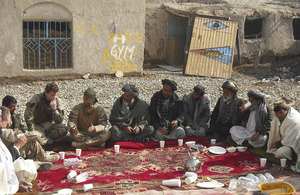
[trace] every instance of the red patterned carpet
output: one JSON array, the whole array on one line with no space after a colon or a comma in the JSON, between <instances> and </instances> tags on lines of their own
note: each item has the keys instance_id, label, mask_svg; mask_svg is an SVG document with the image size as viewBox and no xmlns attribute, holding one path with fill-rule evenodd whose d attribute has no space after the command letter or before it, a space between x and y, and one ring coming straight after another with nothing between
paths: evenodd
<instances>
[{"instance_id":1,"label":"red patterned carpet","mask_svg":"<svg viewBox=\"0 0 300 195\"><path fill-rule=\"evenodd\" d=\"M113 148L100 151L83 151L80 158L82 161L81 163L72 167L66 167L62 164L62 160L58 161L53 167L52 171L43 172L39 172L38 179L38 191L56 191L62 188L71 188L75 191L82 192L83 184L90 183L94 184L94 192L98 192L102 194L116 194L123 193L129 188L130 192L137 191L145 191L152 190L161 191L168 188L161 186L161 180L166 179L181 178L184 174L184 163L189 158L187 152L188 147L176 147L177 141L171 141L166 143L166 148L150 148L158 145L157 141L138 146L133 143L129 148L142 148L140 149L126 149L125 146L129 146L128 143L121 143L120 153L114 153ZM222 177L256 171L263 168L259 166L259 157L253 154L247 152L241 153L237 152L235 153L227 153L223 155L215 155L208 153L198 155L198 158L203 161L202 172L197 173L200 176ZM88 172L89 176L86 182L76 184L66 181L66 177L70 170L75 170L79 173L84 172ZM194 185L182 185L178 190L197 189ZM75 152L66 152L66 158L75 157ZM208 143L202 140L197 140L197 142L205 145Z\"/></svg>"}]
</instances>

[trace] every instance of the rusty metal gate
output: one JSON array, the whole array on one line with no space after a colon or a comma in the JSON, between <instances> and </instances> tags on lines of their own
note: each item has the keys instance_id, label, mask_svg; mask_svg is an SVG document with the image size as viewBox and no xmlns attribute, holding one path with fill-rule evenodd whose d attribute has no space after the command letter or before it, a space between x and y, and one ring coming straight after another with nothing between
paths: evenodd
<instances>
[{"instance_id":1,"label":"rusty metal gate","mask_svg":"<svg viewBox=\"0 0 300 195\"><path fill-rule=\"evenodd\" d=\"M188 57L185 70L185 74L190 75L204 76L215 77L227 78L231 77L232 65L234 53L236 39L237 27L237 22L228 21L213 19L197 17L195 19L193 31L190 45Z\"/></svg>"}]
</instances>

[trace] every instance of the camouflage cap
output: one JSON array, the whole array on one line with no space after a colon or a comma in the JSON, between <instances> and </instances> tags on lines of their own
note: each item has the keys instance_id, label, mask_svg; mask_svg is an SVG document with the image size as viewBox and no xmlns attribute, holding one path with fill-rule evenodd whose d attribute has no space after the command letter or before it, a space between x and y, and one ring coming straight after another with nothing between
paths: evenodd
<instances>
[{"instance_id":1,"label":"camouflage cap","mask_svg":"<svg viewBox=\"0 0 300 195\"><path fill-rule=\"evenodd\" d=\"M93 88L89 88L84 92L84 96L89 98L90 99L95 100L96 96L96 93Z\"/></svg>"}]
</instances>

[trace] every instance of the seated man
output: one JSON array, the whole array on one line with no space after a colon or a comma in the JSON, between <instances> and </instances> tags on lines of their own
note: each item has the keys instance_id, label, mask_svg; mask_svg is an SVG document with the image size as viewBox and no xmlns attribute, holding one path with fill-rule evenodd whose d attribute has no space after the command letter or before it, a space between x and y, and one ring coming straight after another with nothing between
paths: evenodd
<instances>
[{"instance_id":1,"label":"seated man","mask_svg":"<svg viewBox=\"0 0 300 195\"><path fill-rule=\"evenodd\" d=\"M151 102L149 108L149 112L151 121L151 125L153 125L156 130L154 136L155 139L160 140L170 140L182 138L186 137L185 130L181 127L184 118L183 113L183 106L182 102L179 98L175 92L177 90L177 86L176 82L168 79L162 79L163 89L155 93L151 99Z\"/></svg>"},{"instance_id":2,"label":"seated man","mask_svg":"<svg viewBox=\"0 0 300 195\"><path fill-rule=\"evenodd\" d=\"M240 119L241 123L240 126L233 126L230 130L231 136L233 141L235 141L237 145L243 145L248 147L261 148L265 146L267 142L268 135L270 128L271 117L270 111L265 102L264 95L258 92L250 91L249 90L248 95L249 101L252 105L246 108L245 109L244 104L241 108L241 112Z\"/></svg>"},{"instance_id":3,"label":"seated man","mask_svg":"<svg viewBox=\"0 0 300 195\"><path fill-rule=\"evenodd\" d=\"M286 158L290 160L295 159L300 153L300 113L293 108L289 106L283 101L279 101L274 103L274 108L275 116L271 123L271 127L267 147L267 152L274 154L276 158Z\"/></svg>"},{"instance_id":4,"label":"seated man","mask_svg":"<svg viewBox=\"0 0 300 195\"><path fill-rule=\"evenodd\" d=\"M91 88L89 88L84 92L83 103L77 105L73 107L72 111L70 112L68 126L70 130L72 142L72 146L75 147L85 146L104 147L106 142L110 137L110 131L106 129L108 119L106 114L104 108L100 106L97 102L96 95L95 91Z\"/></svg>"},{"instance_id":5,"label":"seated man","mask_svg":"<svg viewBox=\"0 0 300 195\"><path fill-rule=\"evenodd\" d=\"M36 139L37 137L31 134L31 132L26 131L26 126L22 122L21 116L16 112L17 100L12 96L7 95L3 98L2 102L2 106L8 107L11 115L12 123L8 128L2 128L2 140L5 145L10 149L11 148L11 152L14 160L21 156L25 159L31 159L40 161L45 162L57 162L59 159L59 155L47 155L45 151ZM17 136L24 133L25 135L18 138ZM52 168L52 164L48 164L48 168Z\"/></svg>"},{"instance_id":6,"label":"seated man","mask_svg":"<svg viewBox=\"0 0 300 195\"><path fill-rule=\"evenodd\" d=\"M149 105L144 101L138 98L139 92L137 88L133 85L125 84L121 90L125 93L121 97L116 100L113 107L111 111L110 119L109 120L112 125L111 130L110 128L111 134L111 138L113 142L123 141L142 142L148 142L152 136L154 132L154 128L148 125L150 118L148 109Z\"/></svg>"},{"instance_id":7,"label":"seated man","mask_svg":"<svg viewBox=\"0 0 300 195\"><path fill-rule=\"evenodd\" d=\"M5 178L0 178L2 182L0 183L4 183L5 186L1 186L0 190L0 194L15 194L18 190L21 192L27 192L32 191L32 188L19 183L19 182L16 175L12 158L11 154L5 145L3 143L1 138L0 141L0 165L4 171L0 176ZM2 127L6 127L10 125L11 123L11 119L9 110L5 107L1 106L0 109L0 135L2 132Z\"/></svg>"},{"instance_id":8,"label":"seated man","mask_svg":"<svg viewBox=\"0 0 300 195\"><path fill-rule=\"evenodd\" d=\"M242 104L242 101L237 95L238 88L236 84L230 81L227 81L223 83L222 87L223 95L219 98L217 103L212 113L211 118L210 127L207 133L208 135L212 135L217 138L217 141L223 141L227 139L229 135L229 131L232 126L237 125L239 124L238 120L238 116L240 112L240 108Z\"/></svg>"},{"instance_id":9,"label":"seated man","mask_svg":"<svg viewBox=\"0 0 300 195\"><path fill-rule=\"evenodd\" d=\"M184 114L184 124L187 137L188 136L192 136L201 137L205 136L205 132L207 131L209 124L211 112L210 107L210 100L209 96L205 94L205 89L202 85L198 85L194 87L194 91L190 94L186 94L183 98Z\"/></svg>"},{"instance_id":10,"label":"seated man","mask_svg":"<svg viewBox=\"0 0 300 195\"><path fill-rule=\"evenodd\" d=\"M41 145L50 144L54 141L61 141L66 139L67 132L66 125L62 124L63 120L63 111L60 107L60 102L58 97L56 96L59 90L57 85L54 83L50 83L52 84L47 84L45 88L45 92L33 96L32 98L26 105L24 116L27 126L27 131L35 131L39 134L38 140Z\"/></svg>"}]
</instances>

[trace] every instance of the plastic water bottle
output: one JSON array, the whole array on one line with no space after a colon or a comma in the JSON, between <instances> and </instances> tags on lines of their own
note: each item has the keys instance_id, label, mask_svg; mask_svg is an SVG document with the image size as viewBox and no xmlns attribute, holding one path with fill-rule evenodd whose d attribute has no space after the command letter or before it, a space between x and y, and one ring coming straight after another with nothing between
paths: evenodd
<instances>
[{"instance_id":1,"label":"plastic water bottle","mask_svg":"<svg viewBox=\"0 0 300 195\"><path fill-rule=\"evenodd\" d=\"M64 166L72 166L77 164L83 161L81 160L80 160L77 158L70 158L68 159L64 159L64 163L63 161Z\"/></svg>"},{"instance_id":2,"label":"plastic water bottle","mask_svg":"<svg viewBox=\"0 0 300 195\"><path fill-rule=\"evenodd\" d=\"M78 183L83 182L87 180L88 174L87 172L84 172L76 176L76 183Z\"/></svg>"},{"instance_id":3,"label":"plastic water bottle","mask_svg":"<svg viewBox=\"0 0 300 195\"><path fill-rule=\"evenodd\" d=\"M253 174L251 173L249 173L246 177L251 179L255 182L253 183L259 183L259 178Z\"/></svg>"},{"instance_id":4,"label":"plastic water bottle","mask_svg":"<svg viewBox=\"0 0 300 195\"><path fill-rule=\"evenodd\" d=\"M237 187L238 180L234 178L232 179L230 180L232 181L230 181L228 189L231 190L235 190Z\"/></svg>"},{"instance_id":5,"label":"plastic water bottle","mask_svg":"<svg viewBox=\"0 0 300 195\"><path fill-rule=\"evenodd\" d=\"M267 182L271 183L275 181L274 177L269 173L266 173L264 174L267 180Z\"/></svg>"},{"instance_id":6,"label":"plastic water bottle","mask_svg":"<svg viewBox=\"0 0 300 195\"><path fill-rule=\"evenodd\" d=\"M245 177L239 177L238 179L238 183L242 185L247 185L247 183L252 182L254 182L253 179L252 179Z\"/></svg>"},{"instance_id":7,"label":"plastic water bottle","mask_svg":"<svg viewBox=\"0 0 300 195\"><path fill-rule=\"evenodd\" d=\"M260 183L264 183L267 182L267 178L262 174L258 174L257 176L260 180Z\"/></svg>"}]
</instances>

